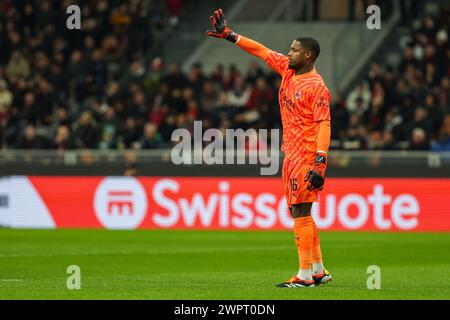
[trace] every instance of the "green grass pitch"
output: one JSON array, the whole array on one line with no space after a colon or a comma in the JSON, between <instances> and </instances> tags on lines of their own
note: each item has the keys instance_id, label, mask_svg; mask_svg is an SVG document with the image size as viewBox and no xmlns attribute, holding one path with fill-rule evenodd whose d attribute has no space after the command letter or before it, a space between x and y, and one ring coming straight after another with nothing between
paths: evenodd
<instances>
[{"instance_id":1,"label":"green grass pitch","mask_svg":"<svg viewBox=\"0 0 450 320\"><path fill-rule=\"evenodd\" d=\"M81 230L22 230L0 229L0 299L244 299L450 299L450 233L376 233L354 232L321 232L322 249L326 266L334 276L333 282L322 287L289 289L276 288L275 284L286 279L297 271L298 263L292 232L261 232L143 230L133 231ZM66 270L69 265L78 265L81 270L81 290L68 290L66 286L67 276ZM381 290L368 290L366 284L368 276L366 268L370 265L378 265L381 269Z\"/></svg>"}]
</instances>

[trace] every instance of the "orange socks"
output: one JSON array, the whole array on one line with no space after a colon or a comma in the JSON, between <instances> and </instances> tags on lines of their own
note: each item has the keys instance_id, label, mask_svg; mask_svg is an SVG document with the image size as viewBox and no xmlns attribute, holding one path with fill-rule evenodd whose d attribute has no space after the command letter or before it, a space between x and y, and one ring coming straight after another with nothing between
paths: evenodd
<instances>
[{"instance_id":1,"label":"orange socks","mask_svg":"<svg viewBox=\"0 0 450 320\"><path fill-rule=\"evenodd\" d=\"M313 226L314 232L312 250L312 262L313 264L318 263L322 263L322 255L320 245L320 241L318 233L318 229L315 223L313 221Z\"/></svg>"},{"instance_id":2,"label":"orange socks","mask_svg":"<svg viewBox=\"0 0 450 320\"><path fill-rule=\"evenodd\" d=\"M307 216L305 217L299 217L294 219L294 232L296 245L298 250L298 254L300 263L300 269L305 270L310 270L313 262L312 254L313 250L313 246L315 231L313 230L317 229L311 216ZM319 247L319 253L320 251L320 245Z\"/></svg>"}]
</instances>

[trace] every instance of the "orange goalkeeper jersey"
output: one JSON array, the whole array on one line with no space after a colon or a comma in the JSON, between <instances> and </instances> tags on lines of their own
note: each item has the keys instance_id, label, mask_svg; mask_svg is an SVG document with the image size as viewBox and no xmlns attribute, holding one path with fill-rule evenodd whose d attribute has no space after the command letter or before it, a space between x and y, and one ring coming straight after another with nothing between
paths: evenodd
<instances>
[{"instance_id":1,"label":"orange goalkeeper jersey","mask_svg":"<svg viewBox=\"0 0 450 320\"><path fill-rule=\"evenodd\" d=\"M330 111L329 107L330 99L330 93L319 73L314 69L307 73L299 75L295 75L295 71L288 68L288 57L280 53L268 49L257 42L239 35L237 45L246 51L263 59L268 65L282 76L282 82L279 91L279 103L283 130L282 151L284 151L286 157L292 161L309 164L314 162L317 149L317 139L320 121L325 120L330 121Z\"/></svg>"}]
</instances>

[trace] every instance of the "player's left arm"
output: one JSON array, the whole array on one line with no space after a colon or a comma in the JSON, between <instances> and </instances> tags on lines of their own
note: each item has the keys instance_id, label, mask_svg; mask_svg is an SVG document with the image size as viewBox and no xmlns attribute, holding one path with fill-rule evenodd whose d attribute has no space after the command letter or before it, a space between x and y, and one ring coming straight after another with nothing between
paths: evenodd
<instances>
[{"instance_id":1,"label":"player's left arm","mask_svg":"<svg viewBox=\"0 0 450 320\"><path fill-rule=\"evenodd\" d=\"M287 68L288 64L288 57L282 54L272 50L266 47L262 44L252 39L236 33L228 27L223 10L221 9L215 11L213 15L210 18L212 24L213 30L207 30L206 35L227 40L236 45L244 51L257 57L264 61L267 65L277 72L282 76Z\"/></svg>"},{"instance_id":2,"label":"player's left arm","mask_svg":"<svg viewBox=\"0 0 450 320\"><path fill-rule=\"evenodd\" d=\"M315 123L318 127L317 134L316 156L315 161L312 167L308 172L305 181L308 180L308 190L318 189L322 191L325 180L325 174L327 163L328 152L330 143L331 133L331 129L330 110L329 106L330 102L330 94L327 88L322 84L316 90L313 100L313 115Z\"/></svg>"}]
</instances>

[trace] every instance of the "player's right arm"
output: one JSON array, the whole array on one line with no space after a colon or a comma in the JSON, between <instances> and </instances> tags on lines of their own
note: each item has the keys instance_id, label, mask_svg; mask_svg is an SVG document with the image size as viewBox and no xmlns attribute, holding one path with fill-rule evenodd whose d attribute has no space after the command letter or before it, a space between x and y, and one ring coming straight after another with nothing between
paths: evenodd
<instances>
[{"instance_id":1,"label":"player's right arm","mask_svg":"<svg viewBox=\"0 0 450 320\"><path fill-rule=\"evenodd\" d=\"M235 33L228 26L224 15L222 9L218 9L210 18L214 30L207 31L207 35L219 38L225 39L235 44L245 51L265 61L269 66L283 76L284 71L287 67L288 63L288 58L282 54L269 49L260 43L251 39Z\"/></svg>"}]
</instances>

